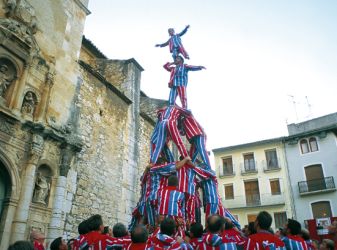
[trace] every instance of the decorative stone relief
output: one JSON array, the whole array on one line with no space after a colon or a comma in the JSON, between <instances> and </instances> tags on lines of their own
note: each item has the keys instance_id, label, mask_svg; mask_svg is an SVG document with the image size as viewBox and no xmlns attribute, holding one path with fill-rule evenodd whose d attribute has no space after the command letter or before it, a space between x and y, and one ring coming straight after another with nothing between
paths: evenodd
<instances>
[{"instance_id":1,"label":"decorative stone relief","mask_svg":"<svg viewBox=\"0 0 337 250\"><path fill-rule=\"evenodd\" d=\"M0 19L0 25L8 30L12 33L14 34L26 43L30 45L33 44L34 39L32 35L31 29L23 24L22 24L15 20L6 19L2 19L1 21Z\"/></svg>"},{"instance_id":2,"label":"decorative stone relief","mask_svg":"<svg viewBox=\"0 0 337 250\"><path fill-rule=\"evenodd\" d=\"M36 164L40 158L42 154L44 144L44 140L42 136L37 134L33 134L32 137L31 147L30 152L30 156L29 161L34 164Z\"/></svg>"},{"instance_id":3,"label":"decorative stone relief","mask_svg":"<svg viewBox=\"0 0 337 250\"><path fill-rule=\"evenodd\" d=\"M3 0L4 2L4 8L6 16L17 20L27 25L30 29L32 33L32 34L36 33L36 28L37 30L36 23L36 17L34 8L25 0Z\"/></svg>"},{"instance_id":4,"label":"decorative stone relief","mask_svg":"<svg viewBox=\"0 0 337 250\"><path fill-rule=\"evenodd\" d=\"M60 176L67 176L69 170L71 166L71 163L75 153L74 152L71 147L72 146L66 146L66 147L62 149L62 155L60 167Z\"/></svg>"},{"instance_id":5,"label":"decorative stone relief","mask_svg":"<svg viewBox=\"0 0 337 250\"><path fill-rule=\"evenodd\" d=\"M49 71L46 75L46 79L45 83L49 86L51 87L52 86L54 82L54 78L55 76L54 72Z\"/></svg>"},{"instance_id":6,"label":"decorative stone relief","mask_svg":"<svg viewBox=\"0 0 337 250\"><path fill-rule=\"evenodd\" d=\"M9 87L12 82L13 82L14 78L13 74L10 74L9 68L7 64L2 63L0 66L0 97L3 98L4 98L5 94Z\"/></svg>"},{"instance_id":7,"label":"decorative stone relief","mask_svg":"<svg viewBox=\"0 0 337 250\"><path fill-rule=\"evenodd\" d=\"M6 0L5 3L4 8L6 16L13 16L14 14L14 13L16 6L16 0Z\"/></svg>"},{"instance_id":8,"label":"decorative stone relief","mask_svg":"<svg viewBox=\"0 0 337 250\"><path fill-rule=\"evenodd\" d=\"M37 103L37 98L35 94L32 91L28 91L25 95L23 101L22 107L21 108L21 112L25 115L27 115L33 117Z\"/></svg>"},{"instance_id":9,"label":"decorative stone relief","mask_svg":"<svg viewBox=\"0 0 337 250\"><path fill-rule=\"evenodd\" d=\"M11 135L14 133L14 128L12 124L13 123L7 122L9 121L5 118L1 118L0 116L0 131L4 132Z\"/></svg>"}]
</instances>

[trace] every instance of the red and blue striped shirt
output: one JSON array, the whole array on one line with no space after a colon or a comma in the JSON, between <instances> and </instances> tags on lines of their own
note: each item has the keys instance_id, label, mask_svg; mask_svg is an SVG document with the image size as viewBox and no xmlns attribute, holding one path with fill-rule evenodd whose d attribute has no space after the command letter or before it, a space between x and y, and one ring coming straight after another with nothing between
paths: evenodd
<instances>
[{"instance_id":1,"label":"red and blue striped shirt","mask_svg":"<svg viewBox=\"0 0 337 250\"><path fill-rule=\"evenodd\" d=\"M193 116L192 114L185 114L182 120L182 125L186 136L188 140L190 140L194 137L200 135L205 135L205 134L202 127L201 126L196 120Z\"/></svg>"},{"instance_id":2,"label":"red and blue striped shirt","mask_svg":"<svg viewBox=\"0 0 337 250\"><path fill-rule=\"evenodd\" d=\"M167 40L167 42L160 44L159 45L160 47L164 47L168 45L169 45L170 52L172 53L174 49L176 49L183 46L182 45L181 39L180 37L184 35L187 31L189 27L187 26L186 26L183 31L179 32L181 33L174 34L170 36L169 40Z\"/></svg>"},{"instance_id":3,"label":"red and blue striped shirt","mask_svg":"<svg viewBox=\"0 0 337 250\"><path fill-rule=\"evenodd\" d=\"M274 249L281 250L286 250L285 245L280 239L269 232L264 230L257 233L249 236L245 244L244 249L247 250L276 250Z\"/></svg>"},{"instance_id":4,"label":"red and blue striped shirt","mask_svg":"<svg viewBox=\"0 0 337 250\"><path fill-rule=\"evenodd\" d=\"M75 250L89 249L92 250L104 250L113 249L116 247L122 248L125 244L127 244L131 242L131 238L116 238L105 235L97 231L93 231L83 235L82 235L77 239L75 240L73 248Z\"/></svg>"},{"instance_id":5,"label":"red and blue striped shirt","mask_svg":"<svg viewBox=\"0 0 337 250\"><path fill-rule=\"evenodd\" d=\"M161 190L161 191L159 195L159 209L158 213L161 215L176 216L176 217L185 218L185 210L184 212L185 204L185 198L184 193L180 192L176 187L168 186Z\"/></svg>"},{"instance_id":6,"label":"red and blue striped shirt","mask_svg":"<svg viewBox=\"0 0 337 250\"><path fill-rule=\"evenodd\" d=\"M198 249L209 250L237 250L236 243L232 241L222 237L220 236L221 235L208 233L203 236L203 246L200 248Z\"/></svg>"},{"instance_id":7,"label":"red and blue striped shirt","mask_svg":"<svg viewBox=\"0 0 337 250\"><path fill-rule=\"evenodd\" d=\"M213 178L215 177L215 173L211 170L204 169L197 167L193 167L187 164L184 165L184 166L177 171L177 175L179 182L179 184L178 189L182 192L187 193L193 195L195 195L196 191L196 187L198 182L209 179L209 178Z\"/></svg>"},{"instance_id":8,"label":"red and blue striped shirt","mask_svg":"<svg viewBox=\"0 0 337 250\"><path fill-rule=\"evenodd\" d=\"M203 69L203 67L201 66L195 66L184 64L179 64L175 66L170 66L170 64L169 62L164 65L164 68L171 73L170 76L169 85L170 89L171 87L184 86L186 87L188 83L188 72L191 71L198 71Z\"/></svg>"},{"instance_id":9,"label":"red and blue striped shirt","mask_svg":"<svg viewBox=\"0 0 337 250\"><path fill-rule=\"evenodd\" d=\"M287 236L282 238L282 240L284 243L287 249L296 250L308 250L308 247L304 239L299 236L295 235L287 235Z\"/></svg>"},{"instance_id":10,"label":"red and blue striped shirt","mask_svg":"<svg viewBox=\"0 0 337 250\"><path fill-rule=\"evenodd\" d=\"M215 177L213 178L209 178L201 182L201 186L203 191L203 197L204 205L206 205L208 203L216 204L219 203L218 193L217 190L217 186L218 186L216 178ZM214 170L209 170L212 171Z\"/></svg>"},{"instance_id":11,"label":"red and blue striped shirt","mask_svg":"<svg viewBox=\"0 0 337 250\"><path fill-rule=\"evenodd\" d=\"M149 180L147 194L148 200L153 201L151 200L156 200L159 192L166 186L167 186L167 177L176 172L176 162L172 162L172 163L157 165L153 166L150 170L150 178L147 179Z\"/></svg>"}]
</instances>

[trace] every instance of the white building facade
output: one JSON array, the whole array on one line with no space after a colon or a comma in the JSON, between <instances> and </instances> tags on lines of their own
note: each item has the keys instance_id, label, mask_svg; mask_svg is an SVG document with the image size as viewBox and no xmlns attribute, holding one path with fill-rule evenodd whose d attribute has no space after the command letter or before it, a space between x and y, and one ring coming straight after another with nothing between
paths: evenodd
<instances>
[{"instance_id":1,"label":"white building facade","mask_svg":"<svg viewBox=\"0 0 337 250\"><path fill-rule=\"evenodd\" d=\"M223 148L213 149L219 185L219 192L225 207L229 209L238 219L242 226L254 221L258 213L264 210L269 212L273 218L272 228L283 227L287 219L293 217L291 190L289 186L285 154L283 141L283 137L277 138L239 145L231 146Z\"/></svg>"},{"instance_id":2,"label":"white building facade","mask_svg":"<svg viewBox=\"0 0 337 250\"><path fill-rule=\"evenodd\" d=\"M337 215L337 195L335 182L337 177L337 113L336 113L300 123L288 125L289 136L285 140L285 149L292 192L294 199L294 209L297 220L304 225L306 220L328 217L332 217Z\"/></svg>"}]
</instances>

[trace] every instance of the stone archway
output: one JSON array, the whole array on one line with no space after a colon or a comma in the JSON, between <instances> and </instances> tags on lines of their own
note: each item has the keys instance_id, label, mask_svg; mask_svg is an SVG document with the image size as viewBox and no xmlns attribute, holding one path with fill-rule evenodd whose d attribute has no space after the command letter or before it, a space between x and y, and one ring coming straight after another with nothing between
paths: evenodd
<instances>
[{"instance_id":1,"label":"stone archway","mask_svg":"<svg viewBox=\"0 0 337 250\"><path fill-rule=\"evenodd\" d=\"M10 176L4 164L0 161L0 220L1 222L3 207L4 207L4 203L6 199L10 198L11 191L12 185Z\"/></svg>"},{"instance_id":2,"label":"stone archway","mask_svg":"<svg viewBox=\"0 0 337 250\"><path fill-rule=\"evenodd\" d=\"M12 183L10 175L4 163L3 163L0 158L0 241L1 243L0 248L2 249L4 243L9 241L9 235L6 235L5 231L6 231L4 227L7 226L8 222L8 206L12 191Z\"/></svg>"},{"instance_id":3,"label":"stone archway","mask_svg":"<svg viewBox=\"0 0 337 250\"><path fill-rule=\"evenodd\" d=\"M20 181L19 176L17 169L8 156L0 148L0 190L0 207L1 205L0 213L0 249L7 249L9 242L11 234L11 230L15 212L16 210L18 199L18 189L20 185Z\"/></svg>"}]
</instances>

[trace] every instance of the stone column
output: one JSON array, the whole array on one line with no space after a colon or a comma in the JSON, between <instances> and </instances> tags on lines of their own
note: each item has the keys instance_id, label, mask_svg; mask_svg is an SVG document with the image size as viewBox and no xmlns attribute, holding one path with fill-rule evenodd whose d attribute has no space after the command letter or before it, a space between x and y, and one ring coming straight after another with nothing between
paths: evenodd
<instances>
[{"instance_id":1,"label":"stone column","mask_svg":"<svg viewBox=\"0 0 337 250\"><path fill-rule=\"evenodd\" d=\"M23 73L19 81L19 82L16 83L13 90L13 94L9 103L9 108L11 108L16 115L19 115L21 112L21 102L20 102L22 94L24 90L26 79L27 81L27 76L31 66L31 62L30 61L24 66L23 71Z\"/></svg>"},{"instance_id":2,"label":"stone column","mask_svg":"<svg viewBox=\"0 0 337 250\"><path fill-rule=\"evenodd\" d=\"M37 163L40 159L43 148L43 143L44 141L42 136L33 133L30 152L30 156L27 162L22 180L22 186L19 200L15 215L13 222L11 240L12 243L18 240L24 240L26 231L28 216L29 218L29 211L34 189L35 185L35 178Z\"/></svg>"},{"instance_id":3,"label":"stone column","mask_svg":"<svg viewBox=\"0 0 337 250\"><path fill-rule=\"evenodd\" d=\"M67 178L68 172L71 166L71 164L74 154L74 152L71 146L67 145L62 150L61 162L60 167L60 175L57 180L55 194L53 202L53 206L51 219L48 228L47 242L51 242L54 239L63 235L65 219L64 221L64 203L66 199L66 192Z\"/></svg>"},{"instance_id":4,"label":"stone column","mask_svg":"<svg viewBox=\"0 0 337 250\"><path fill-rule=\"evenodd\" d=\"M57 180L54 199L53 201L53 205L51 219L48 228L48 233L46 241L50 242L54 239L63 235L63 207L66 193L67 177L65 176L58 176Z\"/></svg>"}]
</instances>

